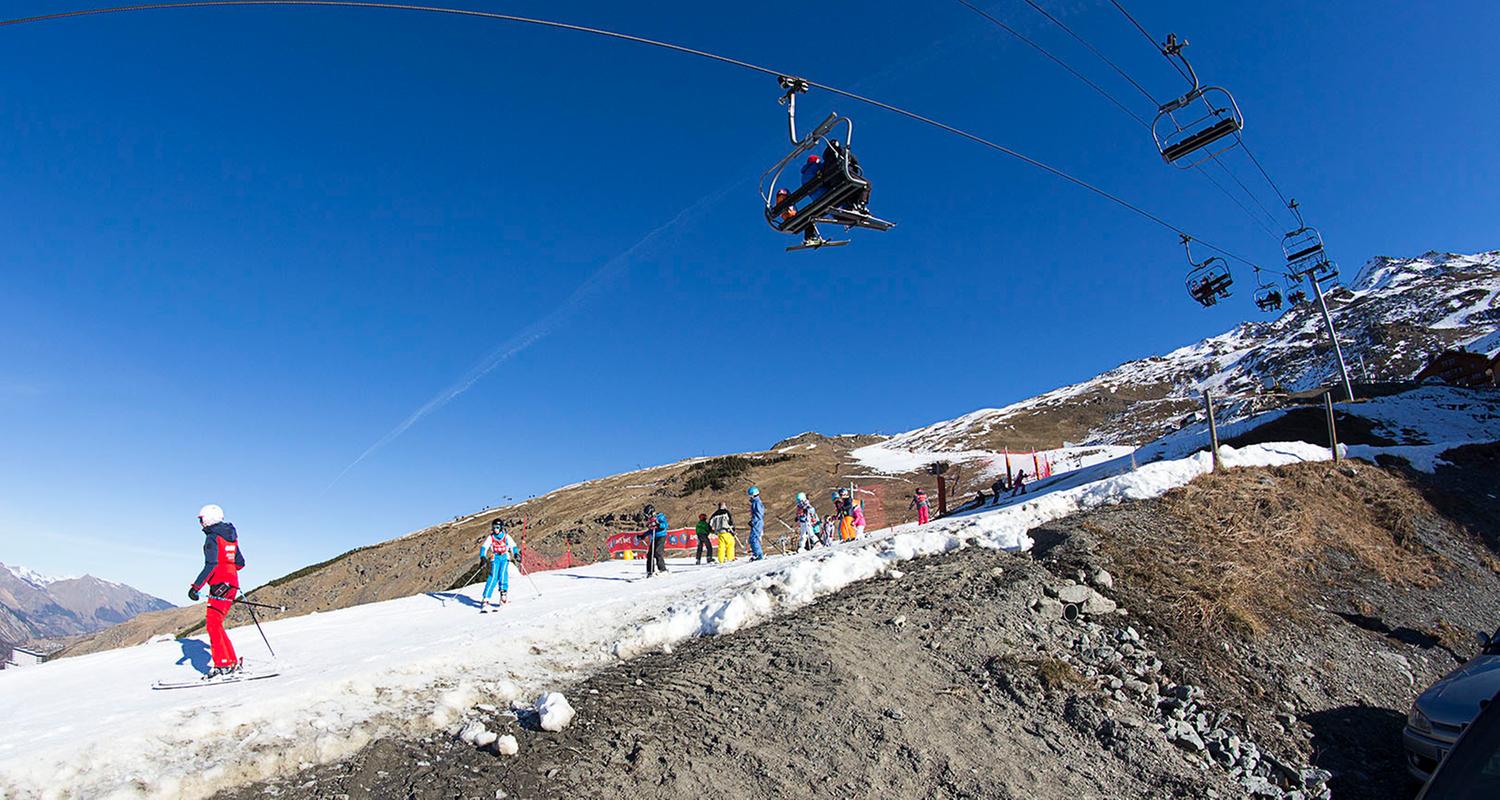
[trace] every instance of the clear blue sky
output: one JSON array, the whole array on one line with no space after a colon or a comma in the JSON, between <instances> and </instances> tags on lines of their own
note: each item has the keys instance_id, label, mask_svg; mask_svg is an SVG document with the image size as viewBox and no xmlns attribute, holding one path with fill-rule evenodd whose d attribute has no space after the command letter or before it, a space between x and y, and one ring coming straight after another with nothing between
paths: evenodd
<instances>
[{"instance_id":1,"label":"clear blue sky","mask_svg":"<svg viewBox=\"0 0 1500 800\"><path fill-rule=\"evenodd\" d=\"M124 580L178 602L199 563L196 507L218 501L243 531L252 585L354 546L577 480L693 455L759 449L796 432L892 432L1023 397L1216 332L1255 315L1242 269L1235 300L1207 312L1184 297L1182 255L1173 234L1026 165L893 115L814 93L802 101L806 118L833 108L856 117L855 147L875 184L873 208L900 226L838 250L790 254L762 221L753 183L787 146L773 79L652 49L519 25L384 11L232 8L119 15L0 29L0 186L0 561ZM1490 41L1500 10L1493 2L1186 3L1137 1L1129 5L1153 32L1185 35L1200 73L1233 89L1248 118L1247 139L1352 271L1371 255L1495 249L1500 187L1498 64ZM1204 179L1162 165L1141 128L1074 79L956 3L840 2L779 12L763 4L454 1L469 7L543 16L665 39L783 68L931 114L1068 169L1244 254L1272 261L1277 246ZM1042 0L1163 97L1182 82L1104 0ZM1018 0L983 3L1147 113L1145 100ZM546 333L360 462L325 492L347 464L527 328ZM1231 164L1268 205L1275 200L1245 160ZM42 13L69 3L15 0L5 14Z\"/></svg>"}]
</instances>

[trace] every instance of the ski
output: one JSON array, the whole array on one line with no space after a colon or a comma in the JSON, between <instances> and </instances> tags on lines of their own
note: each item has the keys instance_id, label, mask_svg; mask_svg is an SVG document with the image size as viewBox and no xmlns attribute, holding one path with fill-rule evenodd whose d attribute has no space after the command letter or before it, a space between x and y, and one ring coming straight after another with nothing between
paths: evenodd
<instances>
[{"instance_id":1,"label":"ski","mask_svg":"<svg viewBox=\"0 0 1500 800\"><path fill-rule=\"evenodd\" d=\"M251 681L266 679L278 676L279 672L247 673L239 673L210 679L202 678L186 681L158 681L150 687L154 690L165 690L215 686L220 685Z\"/></svg>"}]
</instances>

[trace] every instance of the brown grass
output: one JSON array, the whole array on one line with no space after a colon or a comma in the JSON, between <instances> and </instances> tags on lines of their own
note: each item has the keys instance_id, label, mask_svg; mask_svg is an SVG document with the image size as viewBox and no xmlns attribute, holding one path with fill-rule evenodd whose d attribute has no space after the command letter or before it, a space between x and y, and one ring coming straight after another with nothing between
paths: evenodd
<instances>
[{"instance_id":1,"label":"brown grass","mask_svg":"<svg viewBox=\"0 0 1500 800\"><path fill-rule=\"evenodd\" d=\"M1204 632L1234 632L1244 635L1262 635L1279 619L1300 617L1321 587L1347 581L1353 572L1369 574L1394 585L1429 586L1436 582L1441 559L1423 547L1416 538L1419 521L1439 518L1425 500L1399 476L1362 464L1352 477L1325 464L1304 464L1270 469L1233 469L1205 476L1164 496L1160 503L1166 525L1126 542L1104 530L1095 532L1127 582L1146 592L1173 621Z\"/></svg>"}]
</instances>

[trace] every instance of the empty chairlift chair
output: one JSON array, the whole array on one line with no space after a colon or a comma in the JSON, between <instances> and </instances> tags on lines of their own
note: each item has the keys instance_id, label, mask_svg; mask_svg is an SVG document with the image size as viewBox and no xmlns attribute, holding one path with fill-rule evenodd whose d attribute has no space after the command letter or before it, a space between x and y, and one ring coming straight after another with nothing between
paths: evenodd
<instances>
[{"instance_id":1,"label":"empty chairlift chair","mask_svg":"<svg viewBox=\"0 0 1500 800\"><path fill-rule=\"evenodd\" d=\"M832 113L804 137L797 137L795 118L795 98L797 93L807 91L807 82L801 79L782 77L781 84L786 91L780 100L788 106L789 137L795 147L763 174L760 185L767 223L778 232L801 235L817 224L841 225L847 230L856 227L884 231L894 227L894 223L875 217L856 205L856 200L867 193L870 185L851 153L852 123L848 118ZM783 174L808 155L826 156L818 172L809 180L792 190L783 180ZM804 240L803 244L786 247L788 251L845 245L849 240L829 241L819 237ZM829 135L841 125L845 129L842 143Z\"/></svg>"},{"instance_id":2,"label":"empty chairlift chair","mask_svg":"<svg viewBox=\"0 0 1500 800\"><path fill-rule=\"evenodd\" d=\"M1323 239L1318 230L1307 225L1301 216L1298 202L1294 199L1288 202L1288 207L1296 217L1300 227L1284 235L1282 246L1288 268L1296 276L1310 276L1321 284L1336 280L1339 273L1337 266L1329 257L1325 249Z\"/></svg>"},{"instance_id":3,"label":"empty chairlift chair","mask_svg":"<svg viewBox=\"0 0 1500 800\"><path fill-rule=\"evenodd\" d=\"M1192 85L1187 93L1160 106L1151 128L1159 153L1165 162L1182 169L1192 168L1236 146L1244 126L1244 119L1232 95L1219 86L1201 86L1196 73L1180 51L1189 43L1177 41L1175 34L1169 34L1161 52L1170 59L1178 59Z\"/></svg>"}]
</instances>

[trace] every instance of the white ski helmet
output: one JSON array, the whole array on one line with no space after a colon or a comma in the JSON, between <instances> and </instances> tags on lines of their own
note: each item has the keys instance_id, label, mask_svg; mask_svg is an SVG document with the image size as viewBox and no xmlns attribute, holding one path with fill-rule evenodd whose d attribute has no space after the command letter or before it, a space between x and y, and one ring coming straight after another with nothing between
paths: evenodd
<instances>
[{"instance_id":1,"label":"white ski helmet","mask_svg":"<svg viewBox=\"0 0 1500 800\"><path fill-rule=\"evenodd\" d=\"M205 528L224 521L224 512L222 508L215 504L209 504L203 506L198 513L198 519L201 526Z\"/></svg>"}]
</instances>

